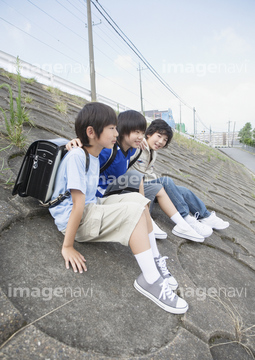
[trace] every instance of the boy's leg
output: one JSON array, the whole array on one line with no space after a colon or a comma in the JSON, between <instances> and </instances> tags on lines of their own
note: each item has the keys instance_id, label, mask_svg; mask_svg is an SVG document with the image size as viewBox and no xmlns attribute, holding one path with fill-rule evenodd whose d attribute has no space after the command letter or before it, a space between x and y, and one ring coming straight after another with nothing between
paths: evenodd
<instances>
[{"instance_id":1,"label":"boy's leg","mask_svg":"<svg viewBox=\"0 0 255 360\"><path fill-rule=\"evenodd\" d=\"M201 224L196 218L189 215L190 210L189 206L193 203L192 210L195 208L199 211L210 214L207 210L204 204L198 197L185 187L176 186L173 180L169 177L162 177L155 180L161 184L162 184L168 196L173 204L177 205L177 209L186 222L200 235L203 237L209 237L212 233L212 229L208 226ZM185 194L186 196L189 201L186 201Z\"/></svg>"},{"instance_id":2,"label":"boy's leg","mask_svg":"<svg viewBox=\"0 0 255 360\"><path fill-rule=\"evenodd\" d=\"M148 200L138 193L132 193L123 195L114 195L98 200L102 205L90 204L85 213L80 226L77 232L78 236L77 241L98 241L119 242L125 245L129 244L141 269L142 273L136 280L134 285L137 290L168 312L179 314L186 312L188 308L186 301L180 298L172 292L167 279L163 279L160 275L155 263L148 235L148 229L147 222L151 230L150 220L145 213L145 210Z\"/></svg>"},{"instance_id":3,"label":"boy's leg","mask_svg":"<svg viewBox=\"0 0 255 360\"><path fill-rule=\"evenodd\" d=\"M179 314L185 313L188 309L188 305L185 300L182 299L172 292L168 278L163 278L160 273L154 259L152 250L150 247L150 242L144 231L148 225L152 228L152 226L149 215L144 212L136 226L130 238L129 245L141 269L142 273L135 281L134 285L137 290L150 299L165 310L172 313Z\"/></svg>"},{"instance_id":4,"label":"boy's leg","mask_svg":"<svg viewBox=\"0 0 255 360\"><path fill-rule=\"evenodd\" d=\"M207 209L203 201L199 198L190 190L185 187L181 186L176 186L179 192L182 196L189 208L190 213L193 215L197 213L199 214L199 217L197 218L202 218L210 216L210 212Z\"/></svg>"},{"instance_id":5,"label":"boy's leg","mask_svg":"<svg viewBox=\"0 0 255 360\"><path fill-rule=\"evenodd\" d=\"M188 205L185 200L183 196L174 182L170 177L161 177L149 183L158 183L160 184L164 187L165 191L175 207L182 217L184 217L189 214L190 211Z\"/></svg>"},{"instance_id":6,"label":"boy's leg","mask_svg":"<svg viewBox=\"0 0 255 360\"><path fill-rule=\"evenodd\" d=\"M161 189L156 195L160 207L165 213L176 225L172 230L172 233L177 236L190 240L197 242L201 242L205 241L203 236L198 234L182 217L178 212L177 210L163 188L161 188ZM145 191L145 195L146 197L147 188L150 188L154 186L157 186L159 184L149 183L150 184L145 183L144 186Z\"/></svg>"},{"instance_id":7,"label":"boy's leg","mask_svg":"<svg viewBox=\"0 0 255 360\"><path fill-rule=\"evenodd\" d=\"M142 180L143 180L144 174L141 173L135 170L131 170L115 179L107 188L104 194L104 198L105 197L112 195L131 192L139 192Z\"/></svg>"}]
</instances>

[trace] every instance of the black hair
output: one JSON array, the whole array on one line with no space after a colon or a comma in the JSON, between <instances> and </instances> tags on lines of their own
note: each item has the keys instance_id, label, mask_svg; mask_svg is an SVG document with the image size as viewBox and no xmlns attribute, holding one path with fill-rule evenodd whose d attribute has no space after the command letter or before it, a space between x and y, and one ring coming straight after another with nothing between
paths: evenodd
<instances>
[{"instance_id":1,"label":"black hair","mask_svg":"<svg viewBox=\"0 0 255 360\"><path fill-rule=\"evenodd\" d=\"M147 131L146 130L147 124L145 117L142 114L137 111L133 110L126 110L128 111L121 112L118 116L118 122L117 129L119 133L118 140L119 143L121 143L123 139L124 135L128 135L133 131L139 130L143 132Z\"/></svg>"},{"instance_id":2,"label":"black hair","mask_svg":"<svg viewBox=\"0 0 255 360\"><path fill-rule=\"evenodd\" d=\"M75 121L75 131L77 136L81 141L83 145L88 147L92 145L89 144L89 139L86 133L87 126L92 126L95 132L97 137L99 138L105 127L109 125L117 125L117 116L114 110L109 106L102 103L96 102L90 102L85 105L79 112Z\"/></svg>"},{"instance_id":3,"label":"black hair","mask_svg":"<svg viewBox=\"0 0 255 360\"><path fill-rule=\"evenodd\" d=\"M167 147L170 142L171 142L173 135L173 131L171 127L167 124L167 122L161 119L157 119L153 120L147 129L145 133L146 140L148 135L150 136L154 134L156 132L162 135L166 135L168 139L164 147Z\"/></svg>"}]
</instances>

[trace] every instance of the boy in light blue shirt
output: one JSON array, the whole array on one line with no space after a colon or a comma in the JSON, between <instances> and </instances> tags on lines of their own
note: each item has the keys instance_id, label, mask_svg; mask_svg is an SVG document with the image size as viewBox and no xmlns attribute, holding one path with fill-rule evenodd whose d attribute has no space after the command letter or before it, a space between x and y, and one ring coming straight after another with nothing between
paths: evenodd
<instances>
[{"instance_id":1,"label":"boy in light blue shirt","mask_svg":"<svg viewBox=\"0 0 255 360\"><path fill-rule=\"evenodd\" d=\"M154 235L151 221L147 205L149 200L137 192L127 194L115 195L104 198L95 199L95 195L99 177L99 162L98 157L103 148L112 148L117 139L118 133L116 129L117 121L116 114L109 106L96 102L86 104L79 113L75 122L75 128L77 136L83 144L82 148L73 150L65 156L58 170L53 197L59 196L59 191L63 192L70 190L70 197L50 210L57 226L64 235L64 240L61 252L67 269L71 265L75 272L87 271L85 256L74 249L74 241L84 242L88 241L99 242L118 242L125 246L129 245L142 272L135 281L134 286L138 291L168 312L176 314L184 314L188 308L188 304L174 293L169 285L168 278L164 278L160 272L153 257L153 251L151 247L151 240ZM89 168L86 173L86 151L89 155Z\"/></svg>"}]
</instances>

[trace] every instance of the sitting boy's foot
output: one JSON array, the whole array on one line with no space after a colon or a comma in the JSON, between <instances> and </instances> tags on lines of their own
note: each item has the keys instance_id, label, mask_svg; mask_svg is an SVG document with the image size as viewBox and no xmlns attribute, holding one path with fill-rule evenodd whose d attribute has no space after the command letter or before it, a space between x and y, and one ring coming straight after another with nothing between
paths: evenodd
<instances>
[{"instance_id":1,"label":"sitting boy's foot","mask_svg":"<svg viewBox=\"0 0 255 360\"><path fill-rule=\"evenodd\" d=\"M151 219L153 227L153 231L156 239L166 239L167 237L167 233L160 229L158 225L154 222L152 218Z\"/></svg>"},{"instance_id":2,"label":"sitting boy's foot","mask_svg":"<svg viewBox=\"0 0 255 360\"><path fill-rule=\"evenodd\" d=\"M154 259L156 266L160 274L163 279L168 279L168 283L170 287L172 290L176 290L178 286L178 284L176 280L172 275L168 269L166 263L166 259L168 259L168 257L167 256L161 257L161 255L158 256L160 257L154 258Z\"/></svg>"},{"instance_id":3,"label":"sitting boy's foot","mask_svg":"<svg viewBox=\"0 0 255 360\"><path fill-rule=\"evenodd\" d=\"M210 226L213 229L217 230L221 230L225 229L229 227L229 222L225 221L224 222L221 218L217 217L214 211L212 211L210 216L205 218L200 219L199 221L203 224Z\"/></svg>"},{"instance_id":4,"label":"sitting boy's foot","mask_svg":"<svg viewBox=\"0 0 255 360\"><path fill-rule=\"evenodd\" d=\"M134 283L134 287L141 293L156 303L160 307L166 311L175 314L181 314L185 313L188 309L188 305L186 301L174 293L169 286L168 280L161 277L155 282L152 284L147 283L143 275L141 273Z\"/></svg>"},{"instance_id":5,"label":"sitting boy's foot","mask_svg":"<svg viewBox=\"0 0 255 360\"><path fill-rule=\"evenodd\" d=\"M196 216L191 216L189 215L184 218L187 223L200 235L206 238L207 237L209 237L213 232L212 227L209 226L198 221Z\"/></svg>"},{"instance_id":6,"label":"sitting boy's foot","mask_svg":"<svg viewBox=\"0 0 255 360\"><path fill-rule=\"evenodd\" d=\"M199 234L193 229L192 230L191 226L189 230L180 228L180 226L179 225L175 225L173 229L172 228L172 233L177 236L183 238L196 242L202 242L204 241L204 237Z\"/></svg>"}]
</instances>

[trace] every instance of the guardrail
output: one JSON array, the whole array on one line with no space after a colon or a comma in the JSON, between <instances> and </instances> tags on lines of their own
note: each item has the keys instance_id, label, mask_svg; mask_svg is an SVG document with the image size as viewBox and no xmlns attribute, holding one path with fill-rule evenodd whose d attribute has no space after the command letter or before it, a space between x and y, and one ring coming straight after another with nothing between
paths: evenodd
<instances>
[{"instance_id":1,"label":"guardrail","mask_svg":"<svg viewBox=\"0 0 255 360\"><path fill-rule=\"evenodd\" d=\"M64 92L84 98L88 97L90 100L91 96L91 91L62 78L36 66L26 62L20 59L20 66L21 76L27 78L35 78L37 82L38 82L47 86L51 86L59 89ZM2 51L0 51L0 67L7 71L11 73L16 73L16 66L17 58L13 56ZM124 105L117 102L101 95L97 93L97 100L106 104L112 107L116 110L120 111L124 111L130 109Z\"/></svg>"},{"instance_id":2,"label":"guardrail","mask_svg":"<svg viewBox=\"0 0 255 360\"><path fill-rule=\"evenodd\" d=\"M243 144L242 147L244 149L250 152L251 152L255 153L255 147L250 146Z\"/></svg>"}]
</instances>

